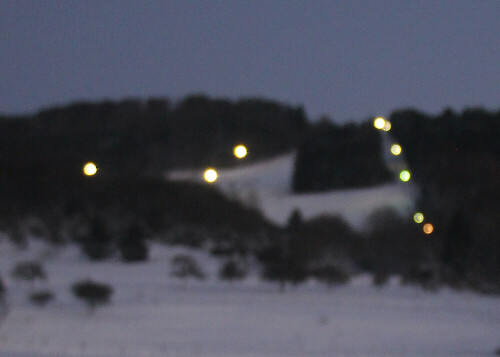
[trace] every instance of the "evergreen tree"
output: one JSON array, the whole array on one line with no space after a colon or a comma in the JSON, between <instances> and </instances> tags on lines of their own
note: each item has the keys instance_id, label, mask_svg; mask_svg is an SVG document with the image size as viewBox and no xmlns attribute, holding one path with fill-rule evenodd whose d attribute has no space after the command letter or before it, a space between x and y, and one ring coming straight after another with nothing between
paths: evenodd
<instances>
[{"instance_id":1,"label":"evergreen tree","mask_svg":"<svg viewBox=\"0 0 500 357\"><path fill-rule=\"evenodd\" d=\"M238 262L233 259L228 259L224 264L219 271L219 276L223 279L233 281L231 280L236 280L243 279L246 275L246 271L242 264Z\"/></svg>"},{"instance_id":2,"label":"evergreen tree","mask_svg":"<svg viewBox=\"0 0 500 357\"><path fill-rule=\"evenodd\" d=\"M104 222L97 216L93 218L91 224L90 231L87 236L83 238L82 245L82 249L85 255L86 255L92 260L102 260L107 258L111 255L112 251L111 242L111 238L109 234L106 229Z\"/></svg>"},{"instance_id":3,"label":"evergreen tree","mask_svg":"<svg viewBox=\"0 0 500 357\"><path fill-rule=\"evenodd\" d=\"M301 212L299 209L295 208L292 212L290 216L288 221L287 230L292 234L297 234L299 230L303 224L303 220Z\"/></svg>"},{"instance_id":4,"label":"evergreen tree","mask_svg":"<svg viewBox=\"0 0 500 357\"><path fill-rule=\"evenodd\" d=\"M143 261L147 260L148 256L148 248L145 240L144 235L139 224L133 223L128 229L124 237L120 242L118 247L121 255L121 259L126 262L134 262Z\"/></svg>"},{"instance_id":5,"label":"evergreen tree","mask_svg":"<svg viewBox=\"0 0 500 357\"><path fill-rule=\"evenodd\" d=\"M456 212L450 220L444 241L442 252L442 262L451 272L456 278L463 279L467 271L468 263L468 258L471 241L471 234L469 224L465 216L460 212Z\"/></svg>"},{"instance_id":6,"label":"evergreen tree","mask_svg":"<svg viewBox=\"0 0 500 357\"><path fill-rule=\"evenodd\" d=\"M6 288L0 275L0 301L2 300L6 292Z\"/></svg>"}]
</instances>

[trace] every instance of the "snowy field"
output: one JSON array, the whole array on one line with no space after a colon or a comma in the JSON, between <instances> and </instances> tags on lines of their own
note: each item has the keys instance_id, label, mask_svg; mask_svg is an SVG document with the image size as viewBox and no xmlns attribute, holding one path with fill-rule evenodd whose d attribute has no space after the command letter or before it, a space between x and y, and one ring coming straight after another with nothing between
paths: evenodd
<instances>
[{"instance_id":1,"label":"snowy field","mask_svg":"<svg viewBox=\"0 0 500 357\"><path fill-rule=\"evenodd\" d=\"M372 286L368 276L359 276L346 286L329 288L313 281L280 293L277 285L260 281L257 272L253 272L243 281L232 283L222 282L215 276L221 262L200 251L193 251L156 244L152 248L150 262L130 265L115 262L91 263L81 256L74 245L58 251L33 241L28 251L19 251L5 242L0 245L0 270L8 288L9 313L0 321L0 357L47 357L80 356L98 357L141 356L385 356L494 356L493 351L500 346L500 299L445 290L435 293L425 292L416 288L400 286L395 279L387 286L379 289ZM11 279L8 273L17 261L34 258L42 260L48 274L48 280L37 285L54 291L56 299L44 308L32 306L26 298L32 287ZM85 306L71 295L70 286L74 281L89 278L112 284L115 291L110 305L98 308L94 314L89 314ZM183 281L169 275L171 256L187 252L195 257L208 275L205 281Z\"/></svg>"}]
</instances>

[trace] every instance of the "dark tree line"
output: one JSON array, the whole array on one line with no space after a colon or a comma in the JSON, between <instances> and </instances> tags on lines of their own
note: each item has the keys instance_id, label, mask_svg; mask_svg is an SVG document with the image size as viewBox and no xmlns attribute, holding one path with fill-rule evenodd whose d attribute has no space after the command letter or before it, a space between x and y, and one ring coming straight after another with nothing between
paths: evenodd
<instances>
[{"instance_id":1,"label":"dark tree line","mask_svg":"<svg viewBox=\"0 0 500 357\"><path fill-rule=\"evenodd\" d=\"M81 221L87 238L73 237L82 241L84 251L94 259L103 259L109 256L116 245L120 246L123 255L132 260L146 255L141 236L173 231L173 240L185 240L194 245L201 243L208 231L220 241L224 240L224 230L229 230L237 236L250 231L253 235L272 226L257 211L246 209L226 199L213 189L196 185L167 183L162 179L166 170L185 167L203 168L209 165L230 166L237 162L232 153L233 146L240 143L247 145L250 152L247 161L257 160L290 151L307 130L307 119L301 108L263 99L221 100L196 94L174 103L165 98L155 98L146 100L128 99L120 101L84 102L41 110L35 114L22 117L0 117L0 226L21 245L25 233L24 222L31 216L43 222L43 236L55 243L64 241L67 234L63 228L74 221ZM106 223L125 225L128 220L139 221L143 232L123 227L109 235ZM92 178L82 177L82 167L86 161L95 161L99 170L98 175ZM127 248L130 244L142 252L136 258Z\"/></svg>"},{"instance_id":2,"label":"dark tree line","mask_svg":"<svg viewBox=\"0 0 500 357\"><path fill-rule=\"evenodd\" d=\"M393 177L384 165L381 149L381 142L379 134L373 129L369 123L340 125L336 125L328 120L323 120L311 126L307 135L299 147L294 169L293 182L293 190L298 193L307 192L318 192L335 189L366 187L387 182Z\"/></svg>"},{"instance_id":3,"label":"dark tree line","mask_svg":"<svg viewBox=\"0 0 500 357\"><path fill-rule=\"evenodd\" d=\"M232 150L235 145L242 143L246 145L250 152L248 159L253 160L263 159L287 152L296 147L308 127L308 122L302 107L293 107L262 99L247 99L234 102L222 99L212 100L202 96L192 96L183 100L174 108L172 120L170 165L174 167L202 167L207 165L228 166L235 164Z\"/></svg>"},{"instance_id":4,"label":"dark tree line","mask_svg":"<svg viewBox=\"0 0 500 357\"><path fill-rule=\"evenodd\" d=\"M246 144L251 152L247 160L257 160L286 152L294 148L307 128L307 119L302 109L263 99L249 99L236 101L218 100L199 95L189 97L174 104L167 99L150 99L145 101L129 99L118 102L106 101L98 103L79 103L43 110L33 115L20 118L0 117L0 163L4 169L3 175L17 180L26 177L69 176L79 174L82 166L86 161L95 161L101 169L102 174L113 176L144 176L161 174L168 168L191 167L203 168L209 165L226 166L234 165L236 161L232 155L232 147L240 142Z\"/></svg>"},{"instance_id":5,"label":"dark tree line","mask_svg":"<svg viewBox=\"0 0 500 357\"><path fill-rule=\"evenodd\" d=\"M398 111L391 115L392 131L397 139L404 147L406 158L412 170L413 177L420 186L419 208L426 212L428 219L434 222L435 230L434 239L439 242L439 259L444 266L442 274L452 283L456 284L484 282L500 285L500 207L500 112L489 112L482 109L468 109L458 114L448 109L438 115L432 116L413 110Z\"/></svg>"}]
</instances>

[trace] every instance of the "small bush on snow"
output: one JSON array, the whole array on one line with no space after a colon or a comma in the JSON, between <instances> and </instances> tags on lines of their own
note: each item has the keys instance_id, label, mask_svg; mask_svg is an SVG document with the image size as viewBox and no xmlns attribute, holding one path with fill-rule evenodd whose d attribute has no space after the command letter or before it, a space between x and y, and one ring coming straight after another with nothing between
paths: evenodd
<instances>
[{"instance_id":1,"label":"small bush on snow","mask_svg":"<svg viewBox=\"0 0 500 357\"><path fill-rule=\"evenodd\" d=\"M46 273L41 263L34 261L25 261L17 263L13 270L11 272L11 276L15 279L28 281L32 282L38 279L41 280L46 280Z\"/></svg>"},{"instance_id":2,"label":"small bush on snow","mask_svg":"<svg viewBox=\"0 0 500 357\"><path fill-rule=\"evenodd\" d=\"M113 289L109 284L99 283L89 280L77 282L72 285L72 291L75 296L79 299L83 300L89 307L92 310L99 305L108 304L113 293Z\"/></svg>"},{"instance_id":3,"label":"small bush on snow","mask_svg":"<svg viewBox=\"0 0 500 357\"><path fill-rule=\"evenodd\" d=\"M38 306L43 307L48 304L48 303L54 299L54 295L51 291L45 290L40 290L42 291L37 291L30 294L29 297L30 301L34 304Z\"/></svg>"},{"instance_id":4,"label":"small bush on snow","mask_svg":"<svg viewBox=\"0 0 500 357\"><path fill-rule=\"evenodd\" d=\"M388 273L384 273L379 271L380 272L375 272L373 275L373 284L378 287L382 287L383 286L389 281L389 277L390 277Z\"/></svg>"},{"instance_id":5,"label":"small bush on snow","mask_svg":"<svg viewBox=\"0 0 500 357\"><path fill-rule=\"evenodd\" d=\"M246 275L247 273L245 269L242 265L242 264L237 262L237 261L231 259L227 261L226 261L219 271L219 275L222 279L227 280L236 280L243 279Z\"/></svg>"},{"instance_id":6,"label":"small bush on snow","mask_svg":"<svg viewBox=\"0 0 500 357\"><path fill-rule=\"evenodd\" d=\"M330 286L338 284L344 284L348 282L350 278L349 274L341 268L330 264L326 264L328 265L321 266L312 270L311 274L318 279L324 282Z\"/></svg>"},{"instance_id":7,"label":"small bush on snow","mask_svg":"<svg viewBox=\"0 0 500 357\"><path fill-rule=\"evenodd\" d=\"M0 300L5 296L6 292L6 288L0 275Z\"/></svg>"},{"instance_id":8,"label":"small bush on snow","mask_svg":"<svg viewBox=\"0 0 500 357\"><path fill-rule=\"evenodd\" d=\"M190 256L186 255L177 255L172 258L171 264L171 275L175 277L182 278L193 277L199 279L204 279L205 275L197 263L195 259Z\"/></svg>"}]
</instances>

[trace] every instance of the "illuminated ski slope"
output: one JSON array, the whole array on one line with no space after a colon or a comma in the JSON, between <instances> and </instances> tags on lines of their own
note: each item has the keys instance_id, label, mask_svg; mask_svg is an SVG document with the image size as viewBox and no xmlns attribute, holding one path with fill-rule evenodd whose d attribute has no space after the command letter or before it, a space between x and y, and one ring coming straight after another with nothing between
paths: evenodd
<instances>
[{"instance_id":1,"label":"illuminated ski slope","mask_svg":"<svg viewBox=\"0 0 500 357\"><path fill-rule=\"evenodd\" d=\"M294 209L299 209L305 218L309 218L324 214L336 214L341 216L354 226L360 228L368 216L376 209L386 207L392 207L403 213L411 212L416 194L416 188L413 184L397 182L380 186L358 189L340 190L310 194L291 194L291 186L295 154L289 154L266 161L248 165L243 165L237 168L218 170L219 177L214 185L231 197L237 197L248 204L256 206L271 220L279 224L285 224ZM167 174L167 178L173 180L189 180L203 183L203 171L186 170L184 171L174 171ZM391 140L385 140L387 146Z\"/></svg>"}]
</instances>

